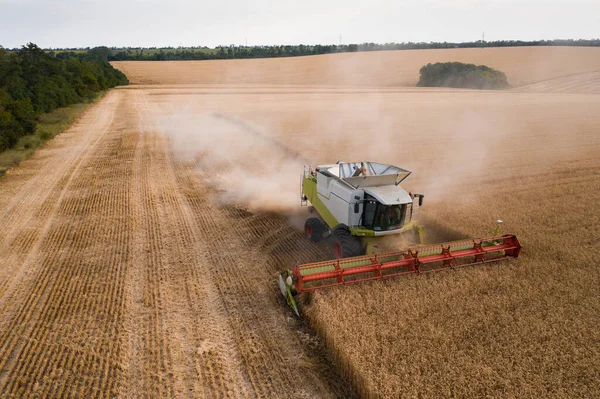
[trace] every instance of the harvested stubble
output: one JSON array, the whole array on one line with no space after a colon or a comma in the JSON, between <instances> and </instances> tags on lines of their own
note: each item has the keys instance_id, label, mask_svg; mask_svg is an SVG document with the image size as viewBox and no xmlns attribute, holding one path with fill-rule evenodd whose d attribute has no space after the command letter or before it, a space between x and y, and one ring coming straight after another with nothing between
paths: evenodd
<instances>
[{"instance_id":1,"label":"harvested stubble","mask_svg":"<svg viewBox=\"0 0 600 399\"><path fill-rule=\"evenodd\" d=\"M48 143L43 149L2 178L0 196L0 316L0 396L9 398L34 397L250 397L353 397L353 392L326 359L320 343L277 306L277 288L270 283L277 263L267 249L271 241L263 242L276 227L286 240L299 234L277 215L253 215L243 209L214 202L205 176L198 176L195 164L183 162L171 153L168 141L154 123L161 110L144 91L115 90L93 107L74 126ZM294 257L294 245L284 256Z\"/></svg>"}]
</instances>

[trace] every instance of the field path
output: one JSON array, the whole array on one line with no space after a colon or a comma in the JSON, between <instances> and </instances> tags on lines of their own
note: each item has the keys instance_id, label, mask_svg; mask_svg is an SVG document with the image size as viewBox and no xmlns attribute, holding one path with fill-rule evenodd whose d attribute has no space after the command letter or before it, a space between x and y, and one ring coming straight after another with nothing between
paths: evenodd
<instances>
[{"instance_id":1,"label":"field path","mask_svg":"<svg viewBox=\"0 0 600 399\"><path fill-rule=\"evenodd\" d=\"M171 152L168 140L160 132L152 115L160 111L143 90L115 90L89 110L73 127L50 142L32 158L0 180L0 266L0 392L6 397L262 397L354 397L324 354L322 345L302 322L293 319L281 303L274 279L278 262L291 262L296 256L293 249L279 253L274 247L298 247L307 257L322 255L322 249L289 244L302 241L302 236L279 215L257 214L211 201L214 188L191 162L182 162Z\"/></svg>"}]
</instances>

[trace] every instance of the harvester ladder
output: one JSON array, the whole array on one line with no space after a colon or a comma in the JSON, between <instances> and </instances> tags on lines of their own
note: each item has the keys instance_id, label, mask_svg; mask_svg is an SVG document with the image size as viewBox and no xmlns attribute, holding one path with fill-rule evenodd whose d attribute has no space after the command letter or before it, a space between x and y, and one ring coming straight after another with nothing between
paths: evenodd
<instances>
[{"instance_id":1,"label":"harvester ladder","mask_svg":"<svg viewBox=\"0 0 600 399\"><path fill-rule=\"evenodd\" d=\"M300 180L300 196L301 204L300 202L301 207L307 207L308 205L308 201L303 192L303 183L304 177L305 179L309 173L310 175L310 165L304 165L304 170Z\"/></svg>"}]
</instances>

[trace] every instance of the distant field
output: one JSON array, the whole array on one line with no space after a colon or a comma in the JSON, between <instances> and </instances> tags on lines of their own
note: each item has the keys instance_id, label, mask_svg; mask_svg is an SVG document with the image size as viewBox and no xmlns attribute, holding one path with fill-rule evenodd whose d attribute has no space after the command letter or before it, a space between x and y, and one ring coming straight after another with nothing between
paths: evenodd
<instances>
[{"instance_id":1,"label":"distant field","mask_svg":"<svg viewBox=\"0 0 600 399\"><path fill-rule=\"evenodd\" d=\"M523 86L515 89L515 91L530 92L553 92L576 93L591 93L600 94L600 71L593 71L595 72L577 73L571 75L563 76L548 80Z\"/></svg>"},{"instance_id":2,"label":"distant field","mask_svg":"<svg viewBox=\"0 0 600 399\"><path fill-rule=\"evenodd\" d=\"M115 89L88 110L78 122L0 180L0 346L0 391L4 397L274 397L322 398L385 397L600 397L600 294L600 112L600 94L594 94L600 62L597 48L513 48L379 52L279 59L188 62L114 62L136 85ZM299 179L304 163L330 163L341 159L392 162L414 172L403 186L426 194L422 215L427 228L445 238L488 235L499 217L505 221L504 231L518 234L524 246L519 260L328 290L303 298L305 315L298 321L283 302L276 283L278 270L328 257L327 244L308 242L299 229L305 218L299 203ZM412 87L423 64L437 61L458 61L489 65L506 73L515 89L497 92Z\"/></svg>"},{"instance_id":3,"label":"distant field","mask_svg":"<svg viewBox=\"0 0 600 399\"><path fill-rule=\"evenodd\" d=\"M292 85L396 86L415 86L419 78L419 69L428 63L455 61L467 63L483 64L506 73L510 86L520 86L580 73L600 71L600 48L582 47L513 47L507 48L420 50L390 51L336 54L290 58L237 60L188 61L184 62L172 61L149 62L145 61L112 62L114 66L126 73L132 84L227 84Z\"/></svg>"}]
</instances>

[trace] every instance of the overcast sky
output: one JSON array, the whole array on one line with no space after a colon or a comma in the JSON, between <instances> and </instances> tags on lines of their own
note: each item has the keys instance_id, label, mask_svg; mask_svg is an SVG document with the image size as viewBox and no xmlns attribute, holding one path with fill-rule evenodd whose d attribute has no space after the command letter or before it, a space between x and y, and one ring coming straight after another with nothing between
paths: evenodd
<instances>
[{"instance_id":1,"label":"overcast sky","mask_svg":"<svg viewBox=\"0 0 600 399\"><path fill-rule=\"evenodd\" d=\"M489 0L485 1L469 0L307 0L299 1L277 0L215 0L209 1L173 0L169 1L153 0L0 0L0 45L9 48L18 47L31 41L42 47L145 46L210 46L235 44L262 45L285 44L337 44L341 37L342 43L428 41L473 41L481 38L485 30L485 40L519 39L524 40L564 38L600 38L600 0Z\"/></svg>"}]
</instances>

